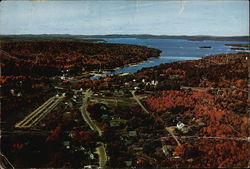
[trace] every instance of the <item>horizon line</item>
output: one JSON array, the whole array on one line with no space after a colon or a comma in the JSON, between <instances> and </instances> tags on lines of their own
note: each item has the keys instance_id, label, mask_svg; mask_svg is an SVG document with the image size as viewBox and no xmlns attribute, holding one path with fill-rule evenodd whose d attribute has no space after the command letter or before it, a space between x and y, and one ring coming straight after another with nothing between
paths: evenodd
<instances>
[{"instance_id":1,"label":"horizon line","mask_svg":"<svg viewBox=\"0 0 250 169\"><path fill-rule=\"evenodd\" d=\"M60 34L54 33L44 33L42 34L0 34L0 36L20 36L24 35L22 36L29 35L35 36L44 35L61 35L78 36L191 36L208 37L250 37L250 35L240 35L236 36L224 35L169 35L163 34L159 35L153 34L88 34L90 35L86 34L70 34L66 33L62 34L58 33Z\"/></svg>"}]
</instances>

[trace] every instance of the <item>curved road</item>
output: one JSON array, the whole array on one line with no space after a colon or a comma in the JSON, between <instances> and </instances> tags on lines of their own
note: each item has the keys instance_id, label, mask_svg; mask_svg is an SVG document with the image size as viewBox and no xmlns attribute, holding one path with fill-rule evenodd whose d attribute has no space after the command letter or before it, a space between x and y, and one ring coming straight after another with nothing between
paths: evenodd
<instances>
[{"instance_id":1,"label":"curved road","mask_svg":"<svg viewBox=\"0 0 250 169\"><path fill-rule=\"evenodd\" d=\"M97 132L99 136L102 136L102 131L91 118L89 112L87 110L87 104L89 100L89 98L92 94L91 90L89 89L85 91L87 92L83 92L84 95L85 93L85 97L83 99L83 103L81 107L80 106L80 111L82 116L84 120L89 126L92 130ZM107 161L107 156L104 143L100 142L97 142L97 144L101 144L102 145L96 148L96 153L98 154L99 158L99 165L101 168L105 168Z\"/></svg>"}]
</instances>

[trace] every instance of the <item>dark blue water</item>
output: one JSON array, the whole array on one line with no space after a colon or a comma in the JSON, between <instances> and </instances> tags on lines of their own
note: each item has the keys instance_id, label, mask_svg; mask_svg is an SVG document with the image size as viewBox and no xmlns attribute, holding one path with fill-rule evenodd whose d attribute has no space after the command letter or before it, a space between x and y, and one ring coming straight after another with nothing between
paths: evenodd
<instances>
[{"instance_id":1,"label":"dark blue water","mask_svg":"<svg viewBox=\"0 0 250 169\"><path fill-rule=\"evenodd\" d=\"M178 39L147 39L127 38L105 38L104 40L108 43L131 44L145 46L158 49L162 51L162 52L159 58L152 58L148 60L137 65L127 66L114 71L108 73L108 74L127 73L132 73L137 71L143 68L155 66L163 63L167 63L179 61L191 60L195 60L209 55L223 53L234 53L240 51L231 50L229 46L225 46L224 44L246 44L249 42L243 41L213 41L209 40L205 41L193 41ZM201 46L210 46L213 48L198 48Z\"/></svg>"}]
</instances>

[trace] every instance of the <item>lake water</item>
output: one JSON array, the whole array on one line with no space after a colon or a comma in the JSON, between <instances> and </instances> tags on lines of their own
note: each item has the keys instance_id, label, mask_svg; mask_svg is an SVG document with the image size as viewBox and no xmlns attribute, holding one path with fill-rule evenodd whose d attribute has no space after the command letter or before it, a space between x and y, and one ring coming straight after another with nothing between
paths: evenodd
<instances>
[{"instance_id":1,"label":"lake water","mask_svg":"<svg viewBox=\"0 0 250 169\"><path fill-rule=\"evenodd\" d=\"M249 42L243 41L214 41L210 40L204 41L193 41L178 39L148 39L126 38L105 38L104 40L109 43L131 44L145 46L158 49L162 51L159 58L151 58L139 64L135 65L126 66L106 74L110 74L127 73L132 73L137 71L143 68L155 66L165 63L175 62L177 61L194 60L199 59L205 56L222 53L235 53L240 51L232 50L230 46L226 46L223 44L246 44ZM210 46L213 48L198 48L201 46ZM99 78L97 77L92 77L92 79Z\"/></svg>"}]
</instances>

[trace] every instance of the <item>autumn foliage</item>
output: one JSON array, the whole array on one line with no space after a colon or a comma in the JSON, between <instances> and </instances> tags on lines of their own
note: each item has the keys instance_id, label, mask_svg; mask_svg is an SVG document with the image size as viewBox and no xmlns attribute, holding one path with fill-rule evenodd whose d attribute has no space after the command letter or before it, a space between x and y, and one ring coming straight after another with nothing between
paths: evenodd
<instances>
[{"instance_id":1,"label":"autumn foliage","mask_svg":"<svg viewBox=\"0 0 250 169\"><path fill-rule=\"evenodd\" d=\"M79 168L89 163L89 152L94 152L98 141L104 142L109 158L109 167L125 167L124 161L131 160L136 167L155 168L240 168L248 166L250 153L249 144L249 119L247 110L249 106L247 79L248 71L248 64L245 58L248 54L244 53L211 55L200 60L171 63L144 69L136 73L125 76L114 76L96 80L80 79L73 83L67 79L62 79L54 82L65 87L64 91L68 100L59 105L34 128L46 135L44 139L39 139L40 145L33 145L38 148L34 152L42 151L48 159L40 164L41 167L67 167ZM50 79L68 72L69 77L73 78L85 71L109 69L126 64L139 61L158 56L160 51L150 48L131 45L111 44L99 44L76 41L54 40L56 41L25 41L21 43L14 41L4 41L1 45L1 66L3 74L0 78L0 83L3 88L3 99L2 116L8 113L12 114L11 120L23 119L17 112L29 112L49 98L48 94L55 94L55 87L51 85ZM135 93L149 113L145 113L136 102L127 105L118 101L111 111L100 111L96 108L87 107L87 109L103 131L103 136L99 137L83 120L79 111L79 107L82 103L82 95L78 95L69 89L83 89L91 88L96 95L92 98L115 96L117 92L120 99L133 98L130 91L137 89ZM25 158L29 159L32 154L32 138L30 142L11 141L5 146L11 150L4 150L12 155L12 159L18 156L21 151L25 152ZM109 120L109 116L122 121L115 128ZM129 136L128 131L136 131L136 136ZM108 114L107 119L103 120L98 120L104 114ZM46 151L38 146L49 147ZM71 145L66 147L63 142ZM109 91L103 94L101 90ZM185 126L186 130L182 130Z\"/></svg>"},{"instance_id":2,"label":"autumn foliage","mask_svg":"<svg viewBox=\"0 0 250 169\"><path fill-rule=\"evenodd\" d=\"M171 161L167 160L171 167L185 167L190 168L211 167L216 168L239 167L246 166L248 162L249 150L247 139L249 131L248 128L248 117L244 115L238 114L223 108L220 104L216 102L216 98L214 95L203 92L187 91L163 91L159 97L150 97L145 99L149 109L153 112L161 116L164 116L165 112L173 110L174 107L183 107L174 113L178 116L182 116L182 119L193 119L188 121L183 121L193 129L189 133L193 135L191 139L185 138L182 141L183 145L176 147L175 154L184 158L180 161L176 160ZM196 128L195 127L199 122L203 122L205 126ZM200 155L195 156L196 152ZM189 117L191 118L184 118Z\"/></svg>"},{"instance_id":3,"label":"autumn foliage","mask_svg":"<svg viewBox=\"0 0 250 169\"><path fill-rule=\"evenodd\" d=\"M1 41L1 59L2 71L4 75L10 74L23 74L51 76L60 73L61 70L70 70L73 74L83 70L106 69L111 69L119 66L123 66L126 64L133 63L145 60L150 57L158 57L160 52L159 50L140 46L132 45L115 44L97 43L88 43L79 41L57 40L38 40L34 41Z\"/></svg>"}]
</instances>

